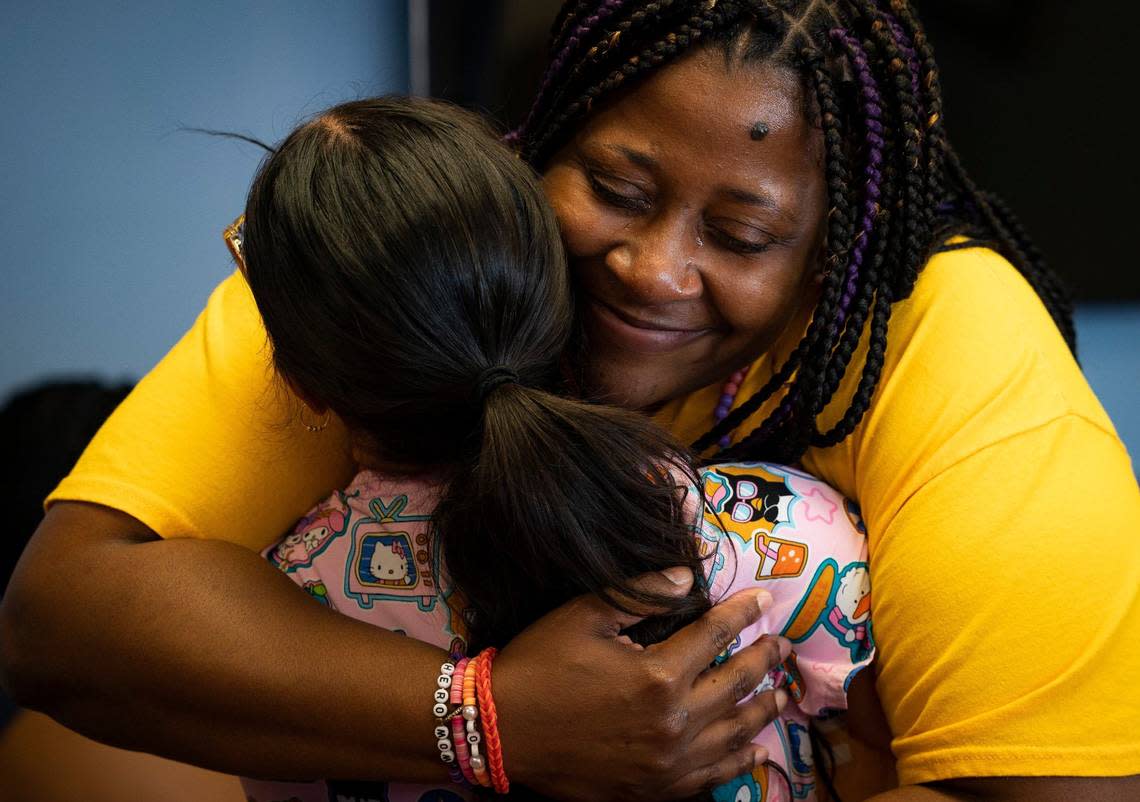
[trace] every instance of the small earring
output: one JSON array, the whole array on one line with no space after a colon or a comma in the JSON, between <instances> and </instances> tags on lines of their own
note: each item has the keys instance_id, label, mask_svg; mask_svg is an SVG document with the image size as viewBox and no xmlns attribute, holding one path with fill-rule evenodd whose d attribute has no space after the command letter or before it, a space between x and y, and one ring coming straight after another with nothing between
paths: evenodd
<instances>
[{"instance_id":1,"label":"small earring","mask_svg":"<svg viewBox=\"0 0 1140 802\"><path fill-rule=\"evenodd\" d=\"M327 428L331 419L331 414L330 410L326 409L324 414L321 419L317 424L312 424L306 420L306 414L309 409L307 406L302 406L300 412L300 421L307 431L316 433L322 431Z\"/></svg>"}]
</instances>

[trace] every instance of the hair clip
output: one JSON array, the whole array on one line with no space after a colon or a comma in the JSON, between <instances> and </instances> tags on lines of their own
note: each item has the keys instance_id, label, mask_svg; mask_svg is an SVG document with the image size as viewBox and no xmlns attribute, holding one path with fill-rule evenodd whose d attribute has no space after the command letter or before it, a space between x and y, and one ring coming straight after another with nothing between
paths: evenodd
<instances>
[{"instance_id":1,"label":"hair clip","mask_svg":"<svg viewBox=\"0 0 1140 802\"><path fill-rule=\"evenodd\" d=\"M244 223L245 223L244 213L233 221L223 232L223 238L227 245L240 271L244 274L246 269L243 252Z\"/></svg>"}]
</instances>

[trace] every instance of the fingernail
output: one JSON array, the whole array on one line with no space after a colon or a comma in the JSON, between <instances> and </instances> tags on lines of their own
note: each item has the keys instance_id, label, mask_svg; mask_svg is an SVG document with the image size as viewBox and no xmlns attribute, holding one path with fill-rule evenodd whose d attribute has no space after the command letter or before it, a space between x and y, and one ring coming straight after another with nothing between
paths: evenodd
<instances>
[{"instance_id":1,"label":"fingernail","mask_svg":"<svg viewBox=\"0 0 1140 802\"><path fill-rule=\"evenodd\" d=\"M691 569L684 567L674 567L663 570L662 573L666 578L676 586L683 586L691 583L693 576Z\"/></svg>"},{"instance_id":2,"label":"fingernail","mask_svg":"<svg viewBox=\"0 0 1140 802\"><path fill-rule=\"evenodd\" d=\"M789 701L789 696L786 690L782 688L775 690L775 703L778 711L782 713Z\"/></svg>"},{"instance_id":3,"label":"fingernail","mask_svg":"<svg viewBox=\"0 0 1140 802\"><path fill-rule=\"evenodd\" d=\"M767 591L762 590L756 593L756 602L761 612L763 612L773 603L773 596Z\"/></svg>"},{"instance_id":4,"label":"fingernail","mask_svg":"<svg viewBox=\"0 0 1140 802\"><path fill-rule=\"evenodd\" d=\"M792 646L791 641L784 637L777 637L777 642L781 661L786 660L792 652Z\"/></svg>"},{"instance_id":5,"label":"fingernail","mask_svg":"<svg viewBox=\"0 0 1140 802\"><path fill-rule=\"evenodd\" d=\"M769 754L768 749L761 747L759 747L754 750L753 757L753 768L761 766L768 760Z\"/></svg>"}]
</instances>

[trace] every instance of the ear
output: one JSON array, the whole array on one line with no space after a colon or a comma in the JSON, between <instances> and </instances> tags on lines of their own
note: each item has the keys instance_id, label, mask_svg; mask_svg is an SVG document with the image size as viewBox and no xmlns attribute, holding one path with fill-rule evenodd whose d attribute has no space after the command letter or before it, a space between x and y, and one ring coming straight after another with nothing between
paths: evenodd
<instances>
[{"instance_id":1,"label":"ear","mask_svg":"<svg viewBox=\"0 0 1140 802\"><path fill-rule=\"evenodd\" d=\"M291 393L314 413L318 415L322 415L328 410L328 406L312 396L296 384L291 380L285 377L281 377L283 381Z\"/></svg>"}]
</instances>

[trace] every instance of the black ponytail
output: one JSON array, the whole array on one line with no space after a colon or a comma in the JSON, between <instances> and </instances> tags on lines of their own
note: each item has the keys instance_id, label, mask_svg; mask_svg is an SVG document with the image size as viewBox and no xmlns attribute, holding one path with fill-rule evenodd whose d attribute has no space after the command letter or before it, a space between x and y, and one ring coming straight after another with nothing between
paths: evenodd
<instances>
[{"instance_id":1,"label":"black ponytail","mask_svg":"<svg viewBox=\"0 0 1140 802\"><path fill-rule=\"evenodd\" d=\"M687 487L696 486L692 471L668 436L640 414L582 402L516 384L504 384L486 398L481 437L462 470L456 473L435 515L449 571L474 616L469 620L472 649L502 645L542 614L575 596L590 592L627 611L630 603L660 605L671 613L630 633L637 640L651 643L706 610L709 602L700 585L688 598L657 597L633 590L628 582L640 573L684 564L701 576L696 540L682 517Z\"/></svg>"},{"instance_id":2,"label":"black ponytail","mask_svg":"<svg viewBox=\"0 0 1140 802\"><path fill-rule=\"evenodd\" d=\"M644 641L657 639L709 606L703 582L686 599L650 597L632 590L628 580L647 571L682 565L703 576L696 541L681 513L685 489L694 478L679 446L640 415L564 398L561 361L574 329L574 300L556 222L533 170L496 140L477 118L448 105L426 100L379 98L335 106L293 132L266 161L253 183L246 209L244 252L247 277L271 340L275 368L309 403L335 411L382 468L433 472L450 484L435 516L446 566L465 606L471 646L502 645L532 621L573 596L592 592L618 606L654 603L669 613L631 633Z\"/></svg>"}]
</instances>

